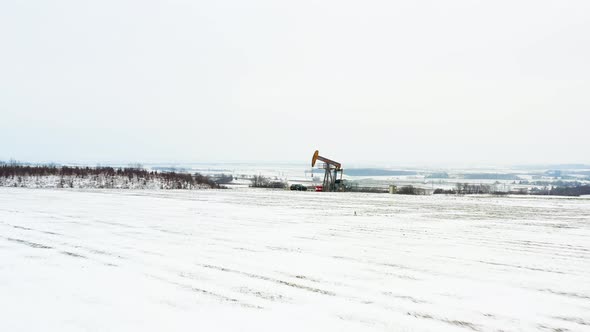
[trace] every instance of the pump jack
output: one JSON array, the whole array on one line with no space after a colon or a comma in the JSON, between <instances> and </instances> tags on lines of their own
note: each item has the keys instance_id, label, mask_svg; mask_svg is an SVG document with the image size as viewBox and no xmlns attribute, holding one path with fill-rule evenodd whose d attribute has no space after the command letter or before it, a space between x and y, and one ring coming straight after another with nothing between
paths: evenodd
<instances>
[{"instance_id":1,"label":"pump jack","mask_svg":"<svg viewBox=\"0 0 590 332\"><path fill-rule=\"evenodd\" d=\"M318 150L316 150L312 158L312 167L315 167L316 163L318 160L323 162L323 164L319 165L319 168L323 168L325 171L323 183L323 191L328 192L339 191L341 187L343 170L340 163L337 162L324 157L320 156ZM340 179L338 179L338 173L340 173Z\"/></svg>"}]
</instances>

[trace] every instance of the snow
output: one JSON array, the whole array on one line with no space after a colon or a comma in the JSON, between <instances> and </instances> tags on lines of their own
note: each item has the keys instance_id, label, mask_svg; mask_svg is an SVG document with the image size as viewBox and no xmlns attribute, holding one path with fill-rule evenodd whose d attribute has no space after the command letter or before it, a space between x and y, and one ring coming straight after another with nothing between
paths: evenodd
<instances>
[{"instance_id":1,"label":"snow","mask_svg":"<svg viewBox=\"0 0 590 332\"><path fill-rule=\"evenodd\" d=\"M0 331L151 331L174 330L222 331L556 331L590 331L590 198L455 196L411 196L380 194L298 192L252 189L175 191L0 188Z\"/></svg>"}]
</instances>

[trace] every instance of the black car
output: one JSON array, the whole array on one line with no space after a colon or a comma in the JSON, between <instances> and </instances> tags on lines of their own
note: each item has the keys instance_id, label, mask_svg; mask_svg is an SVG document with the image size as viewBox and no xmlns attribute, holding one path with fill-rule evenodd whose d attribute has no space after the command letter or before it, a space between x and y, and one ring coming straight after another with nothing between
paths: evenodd
<instances>
[{"instance_id":1,"label":"black car","mask_svg":"<svg viewBox=\"0 0 590 332\"><path fill-rule=\"evenodd\" d=\"M301 184L294 184L290 186L290 190L305 191L307 191L307 187Z\"/></svg>"}]
</instances>

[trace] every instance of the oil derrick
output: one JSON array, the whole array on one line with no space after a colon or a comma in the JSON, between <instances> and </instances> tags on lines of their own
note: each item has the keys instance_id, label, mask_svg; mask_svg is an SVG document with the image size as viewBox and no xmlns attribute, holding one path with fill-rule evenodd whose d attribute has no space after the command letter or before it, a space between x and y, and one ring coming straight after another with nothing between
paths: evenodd
<instances>
[{"instance_id":1,"label":"oil derrick","mask_svg":"<svg viewBox=\"0 0 590 332\"><path fill-rule=\"evenodd\" d=\"M318 168L324 169L324 178L323 182L322 191L327 192L341 191L343 188L341 187L343 170L340 163L321 156L320 157L319 152L320 151L316 150L312 158L312 167L315 167L318 160L324 163L318 164ZM340 174L340 178L338 178L338 174Z\"/></svg>"}]
</instances>

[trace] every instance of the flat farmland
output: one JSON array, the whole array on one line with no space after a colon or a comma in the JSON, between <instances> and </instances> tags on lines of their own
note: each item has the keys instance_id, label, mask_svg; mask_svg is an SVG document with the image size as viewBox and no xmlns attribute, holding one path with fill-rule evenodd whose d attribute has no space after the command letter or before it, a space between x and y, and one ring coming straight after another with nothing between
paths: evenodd
<instances>
[{"instance_id":1,"label":"flat farmland","mask_svg":"<svg viewBox=\"0 0 590 332\"><path fill-rule=\"evenodd\" d=\"M0 188L0 331L161 331L165 330L230 331L590 331L590 198L569 198L469 196L411 196L380 194L295 192L247 189L178 191L114 190L64 190Z\"/></svg>"}]
</instances>

